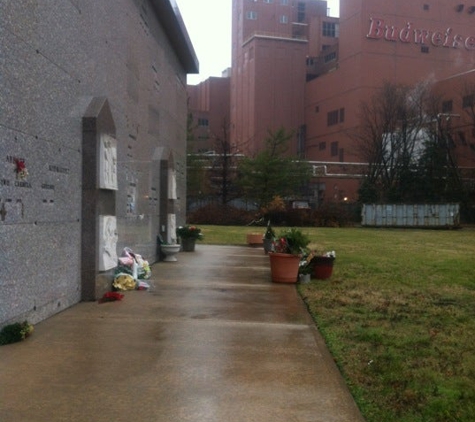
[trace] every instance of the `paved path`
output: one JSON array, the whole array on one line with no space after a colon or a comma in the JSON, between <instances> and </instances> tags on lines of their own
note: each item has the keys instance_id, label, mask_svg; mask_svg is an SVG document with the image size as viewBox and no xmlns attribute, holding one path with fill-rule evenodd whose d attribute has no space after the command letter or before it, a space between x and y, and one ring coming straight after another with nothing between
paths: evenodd
<instances>
[{"instance_id":1,"label":"paved path","mask_svg":"<svg viewBox=\"0 0 475 422\"><path fill-rule=\"evenodd\" d=\"M151 291L126 291L124 301L100 304L92 302L79 304L37 325L33 336L21 343L0 347L0 422L187 422L359 422L363 421L294 286L271 283L268 258L261 249L246 247L209 246L198 244L194 253L180 252L176 263L160 262L152 267Z\"/></svg>"}]
</instances>

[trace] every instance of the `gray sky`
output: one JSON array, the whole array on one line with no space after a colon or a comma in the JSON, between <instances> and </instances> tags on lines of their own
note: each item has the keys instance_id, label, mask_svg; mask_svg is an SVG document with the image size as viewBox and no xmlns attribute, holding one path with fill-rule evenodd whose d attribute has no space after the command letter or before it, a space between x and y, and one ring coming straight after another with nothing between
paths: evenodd
<instances>
[{"instance_id":1,"label":"gray sky","mask_svg":"<svg viewBox=\"0 0 475 422\"><path fill-rule=\"evenodd\" d=\"M179 8L199 61L200 67L200 75L188 75L187 80L188 84L196 84L206 79L211 76L221 76L223 70L227 69L231 64L231 10L232 0L175 0ZM330 9L330 16L339 16L339 0L328 0L327 2Z\"/></svg>"}]
</instances>

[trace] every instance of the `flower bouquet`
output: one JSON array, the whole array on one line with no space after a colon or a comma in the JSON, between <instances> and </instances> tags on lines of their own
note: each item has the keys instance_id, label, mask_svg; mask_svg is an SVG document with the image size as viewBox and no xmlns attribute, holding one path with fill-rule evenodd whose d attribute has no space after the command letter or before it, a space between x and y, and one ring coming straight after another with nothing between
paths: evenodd
<instances>
[{"instance_id":1,"label":"flower bouquet","mask_svg":"<svg viewBox=\"0 0 475 422\"><path fill-rule=\"evenodd\" d=\"M195 226L191 225L187 225L185 226L181 226L177 228L176 232L177 236L181 239L188 239L201 240L203 239L203 235L201 229Z\"/></svg>"},{"instance_id":2,"label":"flower bouquet","mask_svg":"<svg viewBox=\"0 0 475 422\"><path fill-rule=\"evenodd\" d=\"M176 229L177 236L180 240L180 244L182 245L182 250L186 252L193 252L195 249L195 244L196 240L203 240L203 235L201 229L195 226L191 225L187 225L185 226L181 226Z\"/></svg>"},{"instance_id":3,"label":"flower bouquet","mask_svg":"<svg viewBox=\"0 0 475 422\"><path fill-rule=\"evenodd\" d=\"M335 251L330 251L320 255L314 255L311 261L314 269L314 274L315 278L320 279L327 279L331 277L333 268L334 262L336 258L336 254Z\"/></svg>"},{"instance_id":4,"label":"flower bouquet","mask_svg":"<svg viewBox=\"0 0 475 422\"><path fill-rule=\"evenodd\" d=\"M25 321L21 323L14 323L3 327L0 331L0 345L5 345L21 341L30 336L34 330L33 325L28 323L29 322Z\"/></svg>"}]
</instances>

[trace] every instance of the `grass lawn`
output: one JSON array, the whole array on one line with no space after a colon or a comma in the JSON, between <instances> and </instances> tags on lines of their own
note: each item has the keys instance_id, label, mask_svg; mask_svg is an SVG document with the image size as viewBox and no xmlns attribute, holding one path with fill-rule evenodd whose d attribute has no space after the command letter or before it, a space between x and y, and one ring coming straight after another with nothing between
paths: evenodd
<instances>
[{"instance_id":1,"label":"grass lawn","mask_svg":"<svg viewBox=\"0 0 475 422\"><path fill-rule=\"evenodd\" d=\"M475 230L468 228L457 230L420 230L345 228L302 228L312 240L310 247L321 251L336 250L336 260L331 280L314 280L297 286L310 311L367 422L473 422L475 418ZM246 232L265 232L263 227L234 227L202 226L206 244L245 244Z\"/></svg>"}]
</instances>

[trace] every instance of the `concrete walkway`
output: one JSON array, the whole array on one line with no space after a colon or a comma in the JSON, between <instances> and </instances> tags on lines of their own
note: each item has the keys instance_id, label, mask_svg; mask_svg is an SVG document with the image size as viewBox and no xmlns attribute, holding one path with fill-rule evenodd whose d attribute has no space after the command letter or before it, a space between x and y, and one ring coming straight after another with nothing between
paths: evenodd
<instances>
[{"instance_id":1,"label":"concrete walkway","mask_svg":"<svg viewBox=\"0 0 475 422\"><path fill-rule=\"evenodd\" d=\"M0 347L0 422L186 422L363 422L361 416L294 286L271 283L268 258L261 249L246 247L210 246L197 244L196 253L180 252L176 263L160 262L152 267L151 291L126 291L123 301L100 304L93 302L79 304L35 326L34 335L23 342Z\"/></svg>"}]
</instances>

